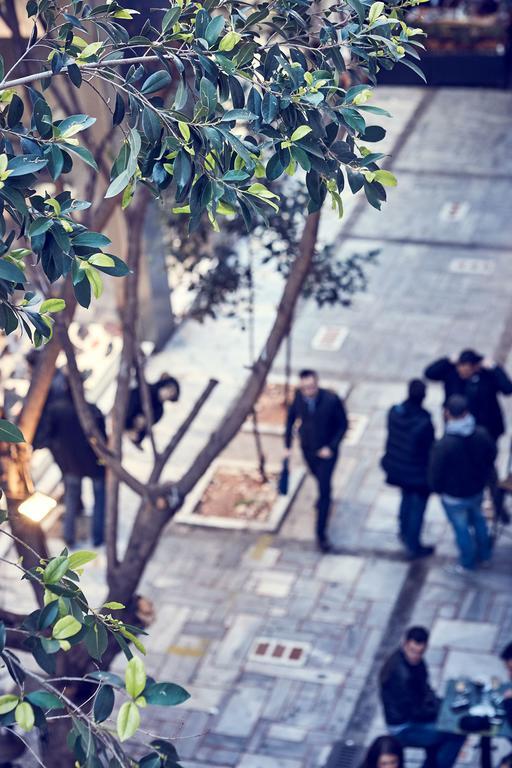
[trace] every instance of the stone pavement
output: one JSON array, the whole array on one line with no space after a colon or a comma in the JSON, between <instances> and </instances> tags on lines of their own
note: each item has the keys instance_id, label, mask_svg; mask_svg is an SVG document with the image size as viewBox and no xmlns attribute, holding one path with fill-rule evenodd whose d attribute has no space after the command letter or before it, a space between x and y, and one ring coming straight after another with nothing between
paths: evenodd
<instances>
[{"instance_id":1,"label":"stone pavement","mask_svg":"<svg viewBox=\"0 0 512 768\"><path fill-rule=\"evenodd\" d=\"M475 676L502 673L496 653L512 636L511 537L507 531L500 537L492 570L469 578L448 577L443 566L455 558L452 536L436 499L429 503L424 541L437 543L437 554L428 562L412 565L404 561L396 537L397 492L385 487L379 466L387 408L404 396L405 383L435 357L470 345L506 360L510 351L509 287L512 278L510 196L510 136L511 94L499 92L386 88L374 99L393 114L385 147L400 185L390 193L390 202L380 214L355 199L349 205L342 226L326 211L322 224L322 237L336 238L342 253L379 246L379 262L369 270L369 292L356 297L352 307L319 310L309 302L299 308L293 339L294 368L315 367L328 379L347 383L347 409L359 419L360 438L343 450L336 474L331 533L345 554L321 557L312 546L314 486L308 478L278 534L271 536L171 525L164 533L140 590L154 600L158 616L150 631L148 665L156 677L184 684L193 694L186 706L175 711L145 712L148 730L175 737L185 768L318 768L325 765L334 742L350 738L363 745L384 729L375 686L378 666L409 621L422 622L433 630L429 657L434 683L441 689L446 678L464 671ZM247 339L235 322L224 320L201 327L188 323L150 364L150 377L169 369L183 383L183 408L195 398L209 375L220 377L219 387L184 443L168 475L176 475L210 433L245 376ZM258 316L260 339L268 325L280 286L278 279L268 276L259 287ZM322 326L341 328L346 335L338 350L322 351L311 345ZM228 457L254 457L250 435L240 434L224 454ZM182 409L170 409L157 428L162 440L182 419ZM89 570L90 590L102 599L102 557ZM126 492L123 504L123 538L133 517L133 498ZM442 392L431 386L428 401L439 423ZM270 459L280 457L280 439L268 436L264 442ZM130 458L142 478L145 471L144 456L132 450ZM472 764L477 757L469 744L461 759ZM282 356L274 368L282 371Z\"/></svg>"},{"instance_id":2,"label":"stone pavement","mask_svg":"<svg viewBox=\"0 0 512 768\"><path fill-rule=\"evenodd\" d=\"M150 638L150 663L158 676L183 683L193 692L188 707L174 713L174 723L151 723L174 735L187 768L214 766L246 768L316 768L325 764L334 741L351 737L363 745L384 729L375 689L377 667L408 621L423 622L433 630L429 658L434 683L442 690L444 680L463 671L476 675L503 674L496 654L512 636L512 611L510 565L512 538L505 532L499 541L493 570L465 580L447 576L443 566L456 558L451 534L437 500L430 501L424 540L438 544L436 558L415 567L403 562L396 538L397 492L384 486L378 463L384 439L385 414L390 405L403 397L405 382L434 357L471 345L490 354L508 355L509 289L512 277L510 216L507 212L512 188L506 163L512 97L498 92L383 89L378 100L396 116L386 142L399 183L382 214L354 201L341 228L327 212L323 221L323 237L337 237L341 252L378 246L381 251L377 266L371 268L369 291L356 298L352 307L319 310L310 303L302 304L293 333L294 367L313 366L331 380L348 382L348 410L359 417L362 433L355 445L344 448L335 479L337 501L332 520L332 536L347 554L321 558L312 546L314 485L306 481L279 534L274 537L169 526L147 572L142 590L161 608ZM238 377L226 360L234 353L228 341L222 345L222 365L203 347L193 348L194 329L191 325L154 366L168 360L179 374L186 358L191 384L201 358L204 375L213 368L234 387ZM321 326L340 327L348 332L339 350L317 351L311 343ZM251 436L241 434L227 450L225 456L252 457ZM428 403L439 421L442 392L431 386ZM269 437L264 440L270 458L279 456L280 440ZM477 759L469 741L461 760L472 763ZM267 299L274 301L275 283Z\"/></svg>"}]
</instances>

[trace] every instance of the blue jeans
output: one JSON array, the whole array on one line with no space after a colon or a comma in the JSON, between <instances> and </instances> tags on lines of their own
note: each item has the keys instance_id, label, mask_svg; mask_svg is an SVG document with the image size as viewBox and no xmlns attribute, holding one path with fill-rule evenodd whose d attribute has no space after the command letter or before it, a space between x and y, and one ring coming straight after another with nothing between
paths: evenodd
<instances>
[{"instance_id":1,"label":"blue jeans","mask_svg":"<svg viewBox=\"0 0 512 768\"><path fill-rule=\"evenodd\" d=\"M65 541L68 546L74 546L75 542L75 536L76 518L79 513L81 492L82 478L78 476L68 474L64 476L64 501L65 505L64 528L64 537ZM94 498L94 504L92 526L92 538L94 546L99 546L103 543L104 539L105 501L105 481L104 477L92 478Z\"/></svg>"},{"instance_id":2,"label":"blue jeans","mask_svg":"<svg viewBox=\"0 0 512 768\"><path fill-rule=\"evenodd\" d=\"M464 735L455 734L438 730L435 723L410 723L397 733L393 731L393 735L399 740L403 747L413 747L425 749L427 754L423 768L452 768L456 761L458 754L466 739Z\"/></svg>"},{"instance_id":3,"label":"blue jeans","mask_svg":"<svg viewBox=\"0 0 512 768\"><path fill-rule=\"evenodd\" d=\"M403 488L402 491L402 496L399 513L400 537L411 554L415 554L419 552L422 546L420 539L424 515L428 500L429 494Z\"/></svg>"},{"instance_id":4,"label":"blue jeans","mask_svg":"<svg viewBox=\"0 0 512 768\"><path fill-rule=\"evenodd\" d=\"M481 509L483 494L480 493L471 497L450 501L442 497L442 502L448 518L454 530L457 545L460 552L460 564L467 569L474 569L478 562L489 560L491 556L491 540L487 529L487 525Z\"/></svg>"}]
</instances>

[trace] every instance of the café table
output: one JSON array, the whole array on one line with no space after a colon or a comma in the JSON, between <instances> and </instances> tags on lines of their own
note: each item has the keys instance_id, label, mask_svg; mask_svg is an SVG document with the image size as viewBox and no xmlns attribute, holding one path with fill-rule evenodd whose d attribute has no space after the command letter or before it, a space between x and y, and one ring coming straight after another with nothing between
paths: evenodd
<instances>
[{"instance_id":1,"label":"caf\u00e9 table","mask_svg":"<svg viewBox=\"0 0 512 768\"><path fill-rule=\"evenodd\" d=\"M512 683L501 683L493 678L493 685L485 685L478 681L474 681L467 678L459 678L447 682L445 694L437 720L437 727L441 730L458 734L470 733L460 728L460 719L465 716L487 716L490 721L490 727L484 731L470 731L474 735L480 736L481 768L492 768L492 738L503 738L512 740L512 726L507 720L500 704L506 691L512 689Z\"/></svg>"}]
</instances>

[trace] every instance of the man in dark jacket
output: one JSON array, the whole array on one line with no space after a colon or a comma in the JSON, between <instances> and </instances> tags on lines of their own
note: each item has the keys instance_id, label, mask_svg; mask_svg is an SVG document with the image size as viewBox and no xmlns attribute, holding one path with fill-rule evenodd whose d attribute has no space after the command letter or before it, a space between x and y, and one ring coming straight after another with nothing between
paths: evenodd
<instances>
[{"instance_id":1,"label":"man in dark jacket","mask_svg":"<svg viewBox=\"0 0 512 768\"><path fill-rule=\"evenodd\" d=\"M448 399L445 409L446 429L444 437L435 443L431 456L429 479L432 490L439 493L448 518L453 527L460 554L460 565L456 570L473 570L479 562L489 561L491 554L491 542L481 508L484 490L493 467L496 454L496 445L483 427L475 425L475 418L469 411L467 399L460 395L453 395Z\"/></svg>"},{"instance_id":2,"label":"man in dark jacket","mask_svg":"<svg viewBox=\"0 0 512 768\"><path fill-rule=\"evenodd\" d=\"M385 717L389 732L398 739L403 746L424 748L428 754L424 765L430 768L451 768L465 740L464 736L440 731L436 728L436 723L440 702L429 684L428 669L423 658L427 648L429 633L424 627L411 627L407 632L401 647L390 656L383 666L380 673L380 691Z\"/></svg>"},{"instance_id":3,"label":"man in dark jacket","mask_svg":"<svg viewBox=\"0 0 512 768\"><path fill-rule=\"evenodd\" d=\"M511 686L504 694L503 706L508 724L512 727L512 642L509 642L503 650L500 657L504 664L508 675Z\"/></svg>"},{"instance_id":4,"label":"man in dark jacket","mask_svg":"<svg viewBox=\"0 0 512 768\"><path fill-rule=\"evenodd\" d=\"M311 370L302 370L299 375L300 383L293 402L288 411L285 435L285 456L289 458L295 422L300 419L299 435L304 458L310 470L317 480L319 493L317 504L317 513L316 534L319 548L325 553L333 550L327 536L327 529L331 500L331 480L337 459L340 444L347 430L348 422L344 406L340 398L334 393L319 387L317 373Z\"/></svg>"},{"instance_id":5,"label":"man in dark jacket","mask_svg":"<svg viewBox=\"0 0 512 768\"><path fill-rule=\"evenodd\" d=\"M426 392L425 384L416 378L409 383L407 400L390 408L387 421L388 431L385 454L381 462L382 467L386 473L388 484L399 487L402 493L399 515L399 524L400 536L411 558L428 556L434 552L434 547L422 545L420 541L424 515L430 491L428 485L427 472L430 450L434 440L434 430L429 412L422 407Z\"/></svg>"},{"instance_id":6,"label":"man in dark jacket","mask_svg":"<svg viewBox=\"0 0 512 768\"><path fill-rule=\"evenodd\" d=\"M451 395L458 394L467 397L469 411L475 418L477 425L484 427L496 444L505 430L504 418L498 399L499 394L512 395L512 381L502 367L484 360L483 356L471 349L461 351L456 363L446 358L442 358L429 365L424 372L427 379L444 383L446 402ZM495 507L496 516L504 522L509 522L509 515L503 508L503 493L498 486L498 473L494 470L490 475L489 485Z\"/></svg>"},{"instance_id":7,"label":"man in dark jacket","mask_svg":"<svg viewBox=\"0 0 512 768\"><path fill-rule=\"evenodd\" d=\"M94 504L92 528L92 537L94 546L100 546L104 539L105 491L105 470L90 445L80 423L70 392L67 390L58 397L53 398L47 407L44 420L44 433L40 437L44 444L49 445L55 461L63 475L65 511L64 522L64 540L69 547L75 546L75 529L76 517L79 513L82 479L87 476L93 480ZM98 427L105 437L105 420L99 409L95 405L90 405Z\"/></svg>"}]
</instances>

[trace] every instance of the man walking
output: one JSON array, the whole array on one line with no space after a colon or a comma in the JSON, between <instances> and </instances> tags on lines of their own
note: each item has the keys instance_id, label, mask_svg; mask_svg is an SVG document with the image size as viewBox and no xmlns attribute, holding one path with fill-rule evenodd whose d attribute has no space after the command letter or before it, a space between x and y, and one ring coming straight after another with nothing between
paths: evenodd
<instances>
[{"instance_id":1,"label":"man walking","mask_svg":"<svg viewBox=\"0 0 512 768\"><path fill-rule=\"evenodd\" d=\"M344 406L341 399L334 393L319 387L317 373L312 370L302 370L299 375L299 387L288 411L285 436L286 457L289 457L295 422L300 419L299 436L305 461L318 483L316 534L319 548L324 553L330 552L333 548L327 537L327 528L331 502L331 480L338 456L339 446L347 430L348 422Z\"/></svg>"},{"instance_id":2,"label":"man walking","mask_svg":"<svg viewBox=\"0 0 512 768\"><path fill-rule=\"evenodd\" d=\"M480 563L488 561L491 556L491 542L481 507L484 489L491 473L496 455L495 444L484 428L476 425L474 416L470 414L467 399L460 395L452 395L448 400L445 407L446 431L442 439L436 442L432 452L429 473L430 484L433 491L439 493L448 518L454 530L456 540L460 553L460 566L454 567L457 572L473 570Z\"/></svg>"},{"instance_id":3,"label":"man walking","mask_svg":"<svg viewBox=\"0 0 512 768\"><path fill-rule=\"evenodd\" d=\"M385 453L380 463L387 476L387 483L400 488L402 496L399 513L399 534L411 559L428 556L434 552L434 547L421 545L421 533L424 516L430 492L427 477L430 450L434 441L434 430L429 412L422 407L426 392L425 383L417 378L409 382L407 399L402 403L391 408L387 420L388 433Z\"/></svg>"},{"instance_id":4,"label":"man walking","mask_svg":"<svg viewBox=\"0 0 512 768\"><path fill-rule=\"evenodd\" d=\"M437 730L436 723L440 701L430 686L427 666L424 659L429 637L428 631L423 627L409 627L400 648L391 655L382 667L380 674L380 694L389 733L396 737L404 747L425 748L427 755L424 766L431 768L451 768L454 764L465 740L464 736Z\"/></svg>"},{"instance_id":5,"label":"man walking","mask_svg":"<svg viewBox=\"0 0 512 768\"><path fill-rule=\"evenodd\" d=\"M456 363L445 357L434 362L426 368L425 375L428 380L443 382L445 391L445 402L452 394L464 395L468 401L468 410L475 418L477 425L485 428L490 436L496 444L505 430L504 418L498 398L499 394L512 395L512 381L502 367L490 361L485 360L482 355L471 349L461 351ZM489 485L495 507L496 517L504 522L509 522L509 515L503 508L503 492L498 486L498 478L496 470L490 472Z\"/></svg>"}]
</instances>

